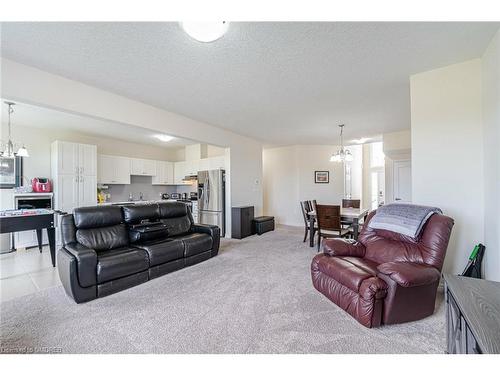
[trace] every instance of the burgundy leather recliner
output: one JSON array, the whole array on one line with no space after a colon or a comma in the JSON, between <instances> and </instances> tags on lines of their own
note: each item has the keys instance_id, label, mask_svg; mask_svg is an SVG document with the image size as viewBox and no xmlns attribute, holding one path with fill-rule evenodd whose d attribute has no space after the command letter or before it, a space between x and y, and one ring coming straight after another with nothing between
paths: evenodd
<instances>
[{"instance_id":1,"label":"burgundy leather recliner","mask_svg":"<svg viewBox=\"0 0 500 375\"><path fill-rule=\"evenodd\" d=\"M369 215L357 241L338 239L330 239L324 240L322 253L314 257L311 267L312 280L314 287L366 327L375 327L385 324L401 323L421 319L433 314L437 289L449 239L454 222L451 218L441 214L434 214L429 218L417 240L391 231L371 229L368 224L376 211L372 211Z\"/></svg>"}]
</instances>

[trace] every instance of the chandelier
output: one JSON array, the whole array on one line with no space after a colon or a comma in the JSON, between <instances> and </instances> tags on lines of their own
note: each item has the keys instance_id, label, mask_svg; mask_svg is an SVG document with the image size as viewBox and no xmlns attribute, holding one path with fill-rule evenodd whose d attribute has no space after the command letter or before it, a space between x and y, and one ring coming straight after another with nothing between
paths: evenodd
<instances>
[{"instance_id":1,"label":"chandelier","mask_svg":"<svg viewBox=\"0 0 500 375\"><path fill-rule=\"evenodd\" d=\"M0 150L0 156L7 158L14 158L15 156L24 157L29 157L28 151L23 144L20 146L16 153L14 153L14 144L11 138L11 115L14 111L13 107L15 103L7 101L4 103L8 105L8 140L5 144L2 140Z\"/></svg>"},{"instance_id":2,"label":"chandelier","mask_svg":"<svg viewBox=\"0 0 500 375\"><path fill-rule=\"evenodd\" d=\"M331 156L330 161L333 162L341 162L348 161L348 162L353 160L353 156L349 150L344 148L343 143L343 129L345 125L341 124L340 126L339 124L340 130L340 149Z\"/></svg>"}]
</instances>

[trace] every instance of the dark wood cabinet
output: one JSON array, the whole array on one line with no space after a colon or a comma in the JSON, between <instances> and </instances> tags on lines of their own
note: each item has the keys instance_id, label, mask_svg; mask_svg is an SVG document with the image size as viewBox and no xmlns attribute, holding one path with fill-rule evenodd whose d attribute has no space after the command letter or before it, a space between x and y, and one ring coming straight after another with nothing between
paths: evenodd
<instances>
[{"instance_id":1,"label":"dark wood cabinet","mask_svg":"<svg viewBox=\"0 0 500 375\"><path fill-rule=\"evenodd\" d=\"M252 222L254 218L254 206L242 206L240 207L232 207L232 238L241 239L252 235Z\"/></svg>"},{"instance_id":2,"label":"dark wood cabinet","mask_svg":"<svg viewBox=\"0 0 500 375\"><path fill-rule=\"evenodd\" d=\"M446 320L447 326L447 353L454 354L500 354L500 283L490 281L459 276L445 275Z\"/></svg>"}]
</instances>

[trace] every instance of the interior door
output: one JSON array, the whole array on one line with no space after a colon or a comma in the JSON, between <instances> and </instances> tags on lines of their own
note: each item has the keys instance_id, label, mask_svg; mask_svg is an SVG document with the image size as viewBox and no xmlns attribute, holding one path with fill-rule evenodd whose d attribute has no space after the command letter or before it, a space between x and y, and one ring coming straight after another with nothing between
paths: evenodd
<instances>
[{"instance_id":1,"label":"interior door","mask_svg":"<svg viewBox=\"0 0 500 375\"><path fill-rule=\"evenodd\" d=\"M411 202L412 198L412 191L411 186L412 182L411 177L411 160L402 160L400 161L394 161L393 178L394 187L393 191L394 197L393 196L394 201Z\"/></svg>"}]
</instances>

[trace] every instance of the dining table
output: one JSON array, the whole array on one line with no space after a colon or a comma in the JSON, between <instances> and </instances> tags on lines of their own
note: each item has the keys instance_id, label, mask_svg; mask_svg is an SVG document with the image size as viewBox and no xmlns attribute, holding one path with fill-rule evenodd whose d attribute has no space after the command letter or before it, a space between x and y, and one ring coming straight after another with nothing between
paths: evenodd
<instances>
[{"instance_id":1,"label":"dining table","mask_svg":"<svg viewBox=\"0 0 500 375\"><path fill-rule=\"evenodd\" d=\"M352 222L353 234L353 239L357 240L359 233L360 219L365 218L368 214L370 209L362 208L341 208L340 214L341 216L341 220ZM308 212L309 221L310 243L309 242L310 247L314 247L314 236L310 234L314 233L314 225L316 221L316 213L317 212L313 211Z\"/></svg>"}]
</instances>

